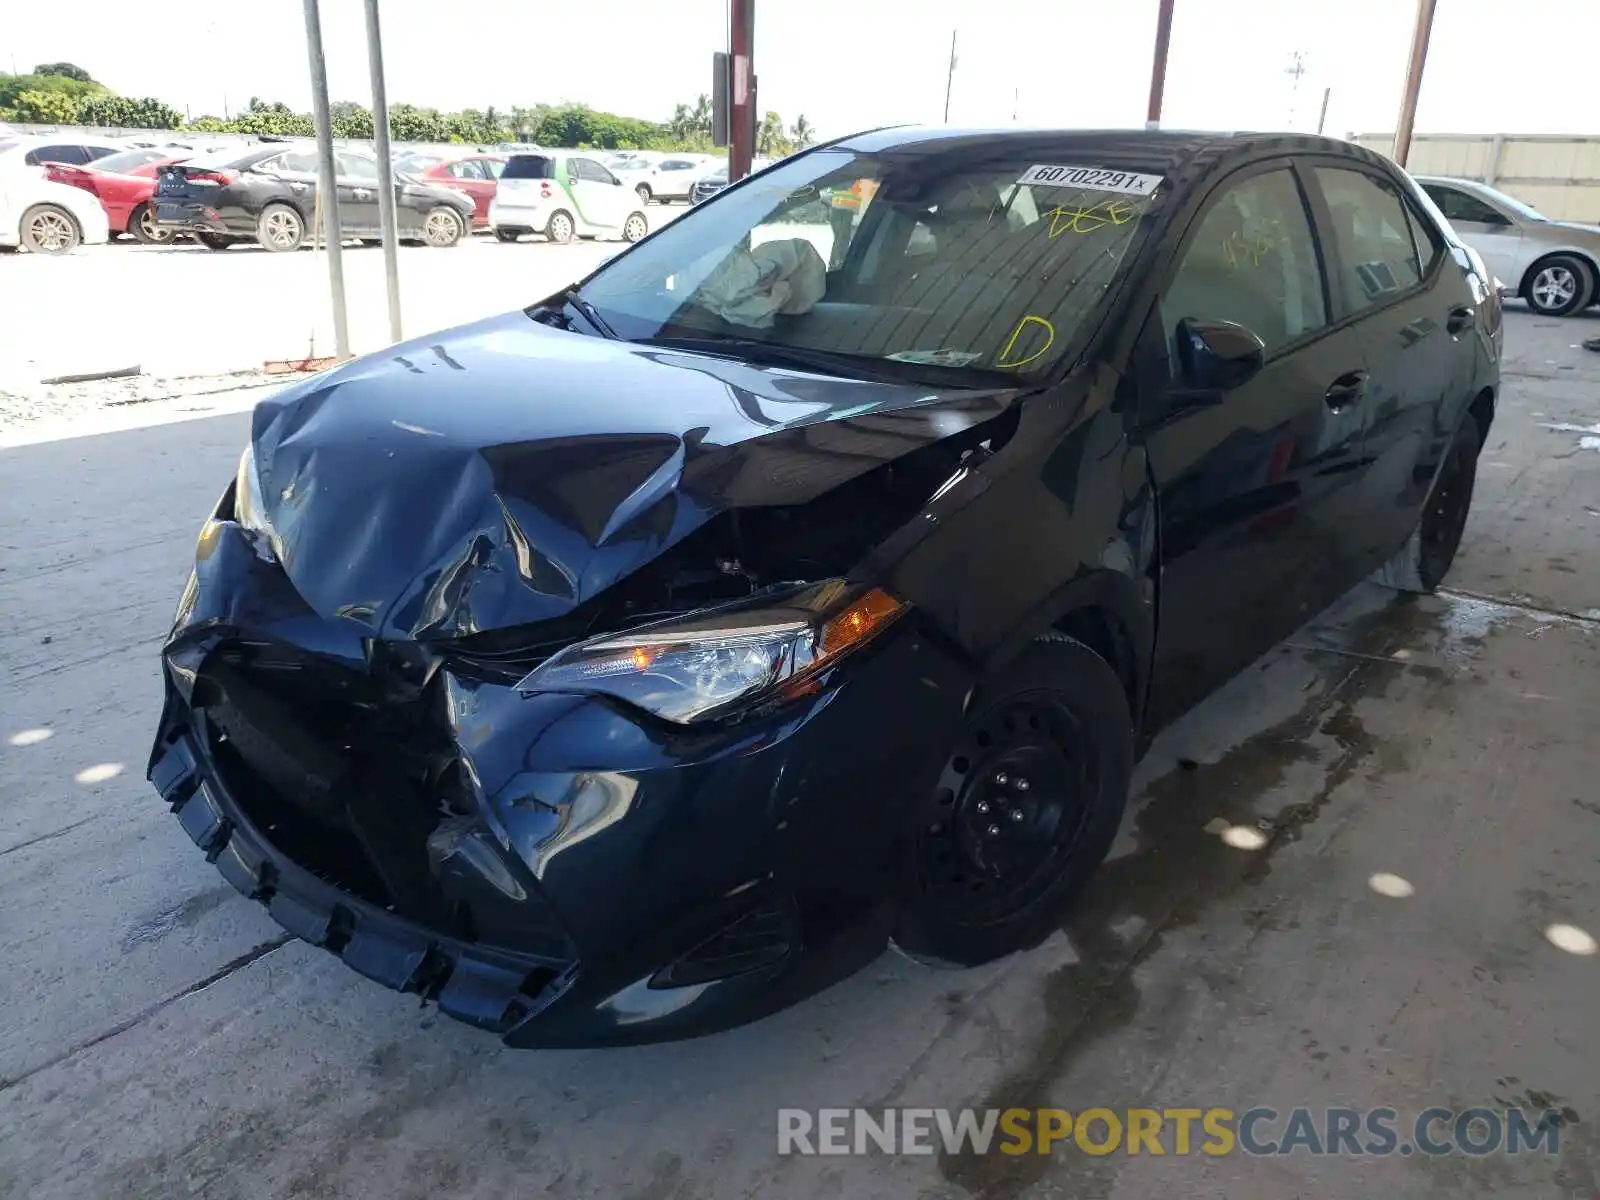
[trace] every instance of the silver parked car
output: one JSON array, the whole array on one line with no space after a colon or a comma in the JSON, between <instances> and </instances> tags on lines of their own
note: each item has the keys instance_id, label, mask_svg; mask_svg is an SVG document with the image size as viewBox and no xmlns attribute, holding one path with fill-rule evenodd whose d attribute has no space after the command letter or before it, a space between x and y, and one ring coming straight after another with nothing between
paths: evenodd
<instances>
[{"instance_id":1,"label":"silver parked car","mask_svg":"<svg viewBox=\"0 0 1600 1200\"><path fill-rule=\"evenodd\" d=\"M1600 226L1552 220L1518 200L1486 184L1457 178L1417 176L1416 180L1467 244L1479 253L1506 293L1520 296L1538 313L1556 316L1572 315L1600 299Z\"/></svg>"}]
</instances>

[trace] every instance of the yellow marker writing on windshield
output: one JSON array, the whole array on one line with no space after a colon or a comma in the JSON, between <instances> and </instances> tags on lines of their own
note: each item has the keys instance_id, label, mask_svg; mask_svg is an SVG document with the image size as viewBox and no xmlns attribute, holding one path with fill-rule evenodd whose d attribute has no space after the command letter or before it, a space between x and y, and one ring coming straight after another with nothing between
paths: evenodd
<instances>
[{"instance_id":1,"label":"yellow marker writing on windshield","mask_svg":"<svg viewBox=\"0 0 1600 1200\"><path fill-rule=\"evenodd\" d=\"M1025 365L1039 358L1049 350L1056 337L1056 332L1051 322L1042 317L1030 314L1022 317L1014 329L1004 348L997 357L996 366L1013 368ZM1042 328L1045 334L1045 342L1031 353L1019 358L1009 359L1028 325L1034 325Z\"/></svg>"}]
</instances>

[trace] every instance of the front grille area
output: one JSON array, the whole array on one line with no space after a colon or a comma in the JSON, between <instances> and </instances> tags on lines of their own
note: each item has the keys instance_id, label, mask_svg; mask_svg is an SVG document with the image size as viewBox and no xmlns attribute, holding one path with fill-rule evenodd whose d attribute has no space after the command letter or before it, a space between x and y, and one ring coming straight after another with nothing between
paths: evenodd
<instances>
[{"instance_id":1,"label":"front grille area","mask_svg":"<svg viewBox=\"0 0 1600 1200\"><path fill-rule=\"evenodd\" d=\"M535 889L518 887L516 904L456 862L446 871L430 856L429 838L443 826L476 826L476 806L446 725L441 681L419 682L414 673L378 664L370 675L275 644L234 642L214 650L199 675L194 693L214 768L245 817L279 853L313 875L345 893L448 936L470 942L485 940L518 951L566 958L571 950L555 914Z\"/></svg>"}]
</instances>

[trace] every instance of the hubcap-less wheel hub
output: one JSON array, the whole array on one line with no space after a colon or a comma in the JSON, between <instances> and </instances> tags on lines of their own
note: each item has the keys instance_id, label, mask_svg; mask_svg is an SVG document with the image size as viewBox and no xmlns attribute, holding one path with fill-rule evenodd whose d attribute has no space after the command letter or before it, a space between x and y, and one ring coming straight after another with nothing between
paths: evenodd
<instances>
[{"instance_id":1,"label":"hubcap-less wheel hub","mask_svg":"<svg viewBox=\"0 0 1600 1200\"><path fill-rule=\"evenodd\" d=\"M921 833L919 856L923 882L938 905L963 924L979 925L1009 918L1037 899L1057 876L1057 868L1078 840L1087 814L1087 748L1071 713L1053 696L1019 697L968 729L941 774L932 817Z\"/></svg>"}]
</instances>

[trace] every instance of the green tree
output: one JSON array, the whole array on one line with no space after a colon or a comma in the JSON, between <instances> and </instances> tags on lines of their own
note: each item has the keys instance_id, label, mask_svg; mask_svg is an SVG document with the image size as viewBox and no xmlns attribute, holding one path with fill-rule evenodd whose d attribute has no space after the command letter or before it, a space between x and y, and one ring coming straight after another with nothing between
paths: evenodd
<instances>
[{"instance_id":1,"label":"green tree","mask_svg":"<svg viewBox=\"0 0 1600 1200\"><path fill-rule=\"evenodd\" d=\"M211 133L225 133L236 132L235 123L213 115L206 114L184 123L181 128L188 131Z\"/></svg>"},{"instance_id":2,"label":"green tree","mask_svg":"<svg viewBox=\"0 0 1600 1200\"><path fill-rule=\"evenodd\" d=\"M784 157L793 151L793 147L789 140L780 114L775 111L768 111L762 119L758 127L756 139L756 153L763 157L772 158Z\"/></svg>"},{"instance_id":3,"label":"green tree","mask_svg":"<svg viewBox=\"0 0 1600 1200\"><path fill-rule=\"evenodd\" d=\"M85 83L93 82L92 77L87 70L69 62L60 62L36 65L33 74L41 76L52 76L61 77Z\"/></svg>"},{"instance_id":4,"label":"green tree","mask_svg":"<svg viewBox=\"0 0 1600 1200\"><path fill-rule=\"evenodd\" d=\"M46 124L77 124L79 101L71 95L57 92L39 91L25 91L17 95L7 110L7 115L19 122Z\"/></svg>"},{"instance_id":5,"label":"green tree","mask_svg":"<svg viewBox=\"0 0 1600 1200\"><path fill-rule=\"evenodd\" d=\"M335 137L371 140L375 135L375 129L372 113L358 103L346 101L341 101L330 104L330 113L332 132Z\"/></svg>"},{"instance_id":6,"label":"green tree","mask_svg":"<svg viewBox=\"0 0 1600 1200\"><path fill-rule=\"evenodd\" d=\"M77 102L85 96L104 93L108 90L96 82L86 82L62 76L33 74L27 75L12 75L0 74L0 110L14 107L19 96L26 91L66 96ZM12 119L25 120L19 115L14 115Z\"/></svg>"},{"instance_id":7,"label":"green tree","mask_svg":"<svg viewBox=\"0 0 1600 1200\"><path fill-rule=\"evenodd\" d=\"M176 129L181 121L181 116L169 106L154 98L131 98L107 94L87 96L78 107L77 123L103 127L139 129Z\"/></svg>"},{"instance_id":8,"label":"green tree","mask_svg":"<svg viewBox=\"0 0 1600 1200\"><path fill-rule=\"evenodd\" d=\"M816 140L814 128L802 113L796 119L790 130L790 136L796 149L804 149L814 144Z\"/></svg>"},{"instance_id":9,"label":"green tree","mask_svg":"<svg viewBox=\"0 0 1600 1200\"><path fill-rule=\"evenodd\" d=\"M692 132L700 132L709 135L713 132L713 117L711 99L706 93L698 95L691 111Z\"/></svg>"}]
</instances>

